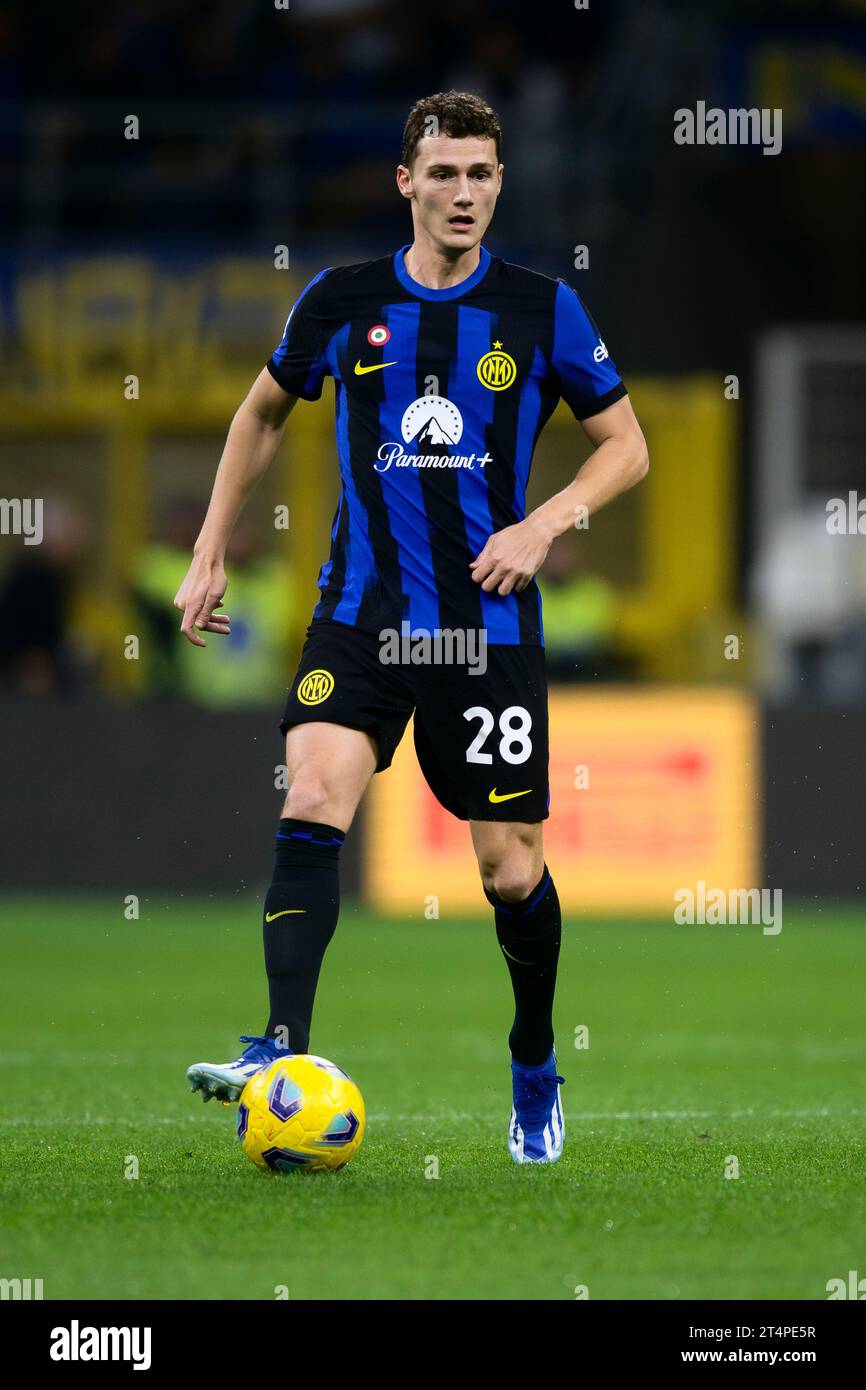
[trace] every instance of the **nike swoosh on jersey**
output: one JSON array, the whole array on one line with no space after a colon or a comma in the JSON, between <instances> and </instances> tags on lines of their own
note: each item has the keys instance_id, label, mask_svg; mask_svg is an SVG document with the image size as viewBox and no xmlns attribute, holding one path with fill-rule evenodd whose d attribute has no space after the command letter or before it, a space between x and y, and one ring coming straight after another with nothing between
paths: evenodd
<instances>
[{"instance_id":1,"label":"nike swoosh on jersey","mask_svg":"<svg viewBox=\"0 0 866 1390\"><path fill-rule=\"evenodd\" d=\"M397 365L396 361L367 365L362 365L359 358L355 365L354 370L355 375L363 375L374 371L381 370L392 365Z\"/></svg>"},{"instance_id":2,"label":"nike swoosh on jersey","mask_svg":"<svg viewBox=\"0 0 866 1390\"><path fill-rule=\"evenodd\" d=\"M495 804L528 794L532 789L510 793L502 794L497 794L495 787L489 794L489 802Z\"/></svg>"},{"instance_id":3,"label":"nike swoosh on jersey","mask_svg":"<svg viewBox=\"0 0 866 1390\"><path fill-rule=\"evenodd\" d=\"M273 913L266 913L265 917L265 921L269 923L284 915L298 914L302 914L306 912L306 909L288 909Z\"/></svg>"}]
</instances>

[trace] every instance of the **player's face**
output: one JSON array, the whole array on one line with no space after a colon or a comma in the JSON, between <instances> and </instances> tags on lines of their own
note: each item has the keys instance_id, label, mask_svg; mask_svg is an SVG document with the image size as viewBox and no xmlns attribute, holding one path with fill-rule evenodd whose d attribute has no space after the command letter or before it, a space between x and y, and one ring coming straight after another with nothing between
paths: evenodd
<instances>
[{"instance_id":1,"label":"player's face","mask_svg":"<svg viewBox=\"0 0 866 1390\"><path fill-rule=\"evenodd\" d=\"M503 166L496 163L496 147L493 139L474 137L457 138L442 135L420 139L416 156L411 168L400 165L397 172L398 186L404 197L411 198L416 235L422 230L437 247L454 253L471 249L481 241L492 218L497 198L501 188Z\"/></svg>"}]
</instances>

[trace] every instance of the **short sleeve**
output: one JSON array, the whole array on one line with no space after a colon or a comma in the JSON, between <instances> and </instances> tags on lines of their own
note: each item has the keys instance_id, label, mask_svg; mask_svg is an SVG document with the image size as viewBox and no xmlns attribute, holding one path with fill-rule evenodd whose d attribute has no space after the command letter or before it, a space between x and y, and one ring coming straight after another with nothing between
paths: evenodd
<instances>
[{"instance_id":1,"label":"short sleeve","mask_svg":"<svg viewBox=\"0 0 866 1390\"><path fill-rule=\"evenodd\" d=\"M326 324L324 285L329 269L320 272L311 280L296 300L288 317L281 341L266 365L272 376L286 392L307 400L315 400L321 397L324 378L328 371L326 356Z\"/></svg>"},{"instance_id":2,"label":"short sleeve","mask_svg":"<svg viewBox=\"0 0 866 1390\"><path fill-rule=\"evenodd\" d=\"M605 409L628 393L594 322L576 292L561 280L556 291L553 349L551 365L560 394L580 421Z\"/></svg>"}]
</instances>

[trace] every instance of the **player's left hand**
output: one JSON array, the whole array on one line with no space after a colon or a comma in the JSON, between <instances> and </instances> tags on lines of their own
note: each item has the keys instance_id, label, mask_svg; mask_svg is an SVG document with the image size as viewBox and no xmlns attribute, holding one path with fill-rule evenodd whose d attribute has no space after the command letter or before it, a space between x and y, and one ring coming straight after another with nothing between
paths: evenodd
<instances>
[{"instance_id":1,"label":"player's left hand","mask_svg":"<svg viewBox=\"0 0 866 1390\"><path fill-rule=\"evenodd\" d=\"M502 596L521 591L526 587L543 564L554 538L532 515L521 522L507 527L491 535L482 550L470 566L472 577L488 593L495 591Z\"/></svg>"}]
</instances>

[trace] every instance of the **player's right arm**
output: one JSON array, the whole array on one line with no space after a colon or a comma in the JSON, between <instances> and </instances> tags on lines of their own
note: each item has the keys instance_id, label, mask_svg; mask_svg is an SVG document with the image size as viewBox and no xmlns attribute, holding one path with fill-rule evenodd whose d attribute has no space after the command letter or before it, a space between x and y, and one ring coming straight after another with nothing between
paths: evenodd
<instances>
[{"instance_id":1,"label":"player's right arm","mask_svg":"<svg viewBox=\"0 0 866 1390\"><path fill-rule=\"evenodd\" d=\"M226 588L224 558L229 537L248 496L269 465L277 449L286 419L298 398L313 401L321 397L323 382L330 369L325 346L327 315L325 299L328 270L320 271L299 295L287 319L281 341L233 418L219 466L206 518L194 550L193 562L173 602L183 613L181 632L193 645L206 646L196 630L225 635L230 632L229 616L219 611Z\"/></svg>"},{"instance_id":2,"label":"player's right arm","mask_svg":"<svg viewBox=\"0 0 866 1390\"><path fill-rule=\"evenodd\" d=\"M224 566L226 547L235 524L251 492L270 464L278 447L286 420L298 397L287 392L264 367L232 420L218 468L206 517L194 549L191 565L174 599L174 606L184 613L180 631L195 646L207 645L197 630L226 636L230 631L229 615L216 611L220 608L227 584Z\"/></svg>"}]
</instances>

